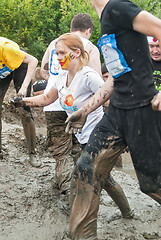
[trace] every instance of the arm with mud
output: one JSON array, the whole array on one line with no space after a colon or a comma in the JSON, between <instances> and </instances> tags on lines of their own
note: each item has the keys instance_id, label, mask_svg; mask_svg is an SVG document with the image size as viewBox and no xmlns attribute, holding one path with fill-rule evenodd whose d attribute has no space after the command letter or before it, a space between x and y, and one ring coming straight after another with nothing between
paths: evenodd
<instances>
[{"instance_id":1,"label":"arm with mud","mask_svg":"<svg viewBox=\"0 0 161 240\"><path fill-rule=\"evenodd\" d=\"M41 107L46 106L54 102L58 99L58 91L56 89L52 87L50 91L46 94L44 94L32 97L26 97L24 98L16 97L9 100L9 103L15 106L16 107L26 106L30 106Z\"/></svg>"}]
</instances>

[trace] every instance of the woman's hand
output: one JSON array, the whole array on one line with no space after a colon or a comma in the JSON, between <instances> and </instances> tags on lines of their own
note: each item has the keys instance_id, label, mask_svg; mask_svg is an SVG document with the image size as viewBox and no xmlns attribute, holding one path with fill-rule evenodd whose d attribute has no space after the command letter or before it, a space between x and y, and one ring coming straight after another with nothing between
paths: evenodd
<instances>
[{"instance_id":1,"label":"woman's hand","mask_svg":"<svg viewBox=\"0 0 161 240\"><path fill-rule=\"evenodd\" d=\"M81 109L77 111L70 115L67 119L65 123L67 124L65 131L67 133L71 134L73 132L75 134L77 133L81 133L83 127L86 121L87 115L85 114L84 110Z\"/></svg>"},{"instance_id":2,"label":"woman's hand","mask_svg":"<svg viewBox=\"0 0 161 240\"><path fill-rule=\"evenodd\" d=\"M9 100L9 104L10 104L17 108L20 107L24 106L25 104L23 100L22 101L22 97L14 97Z\"/></svg>"}]
</instances>

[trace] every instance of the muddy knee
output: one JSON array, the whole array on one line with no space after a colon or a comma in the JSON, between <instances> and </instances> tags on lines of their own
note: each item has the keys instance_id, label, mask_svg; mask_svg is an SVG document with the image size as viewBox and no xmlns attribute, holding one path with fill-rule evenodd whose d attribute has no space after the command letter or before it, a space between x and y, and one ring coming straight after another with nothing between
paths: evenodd
<instances>
[{"instance_id":1,"label":"muddy knee","mask_svg":"<svg viewBox=\"0 0 161 240\"><path fill-rule=\"evenodd\" d=\"M85 181L89 184L92 184L93 167L93 165L91 159L90 154L89 154L86 152L82 153L82 154L78 160L76 164L75 172L74 173L75 177L78 177L79 174L81 180L84 181Z\"/></svg>"}]
</instances>

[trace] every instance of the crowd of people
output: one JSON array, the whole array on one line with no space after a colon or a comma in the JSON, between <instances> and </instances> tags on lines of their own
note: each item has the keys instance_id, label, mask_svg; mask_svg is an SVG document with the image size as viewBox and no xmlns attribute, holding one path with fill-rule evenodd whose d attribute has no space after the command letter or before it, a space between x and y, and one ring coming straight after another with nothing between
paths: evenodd
<instances>
[{"instance_id":1,"label":"crowd of people","mask_svg":"<svg viewBox=\"0 0 161 240\"><path fill-rule=\"evenodd\" d=\"M89 14L78 14L71 20L70 33L66 33L55 39L50 43L41 61L40 78L33 86L34 96L31 96L31 80L38 63L37 59L27 53L12 41L2 37L0 39L0 53L1 67L0 76L1 104L11 80L13 79L17 93L16 97L10 100L11 104L21 109L22 122L28 145L29 161L33 167L40 167L41 163L36 155L35 146L35 130L34 121L30 109L31 105L43 107L47 124L47 146L56 161L55 174L55 179L61 193L66 195L71 207L69 226L71 239L97 239L97 217L101 190L105 189L117 205L125 218L132 218L133 214L122 188L113 178L111 174L114 165L122 165L121 155L127 148L130 153L139 183L141 191L161 204L161 163L160 159L161 125L161 92L161 36L160 32L161 20L141 9L129 0L91 0L92 4L101 21L101 37L98 42L98 46L103 55L105 63L101 66L99 49L89 40L94 27L93 22ZM0 144L0 157L3 158L2 144Z\"/></svg>"}]
</instances>

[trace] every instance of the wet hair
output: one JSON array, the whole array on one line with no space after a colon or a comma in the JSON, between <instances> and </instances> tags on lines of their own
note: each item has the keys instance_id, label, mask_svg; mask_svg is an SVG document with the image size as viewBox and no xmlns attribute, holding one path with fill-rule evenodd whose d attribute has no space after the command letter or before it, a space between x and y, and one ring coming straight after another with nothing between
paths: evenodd
<instances>
[{"instance_id":1,"label":"wet hair","mask_svg":"<svg viewBox=\"0 0 161 240\"><path fill-rule=\"evenodd\" d=\"M89 14L85 14L79 13L78 14L74 16L71 22L71 24L70 28L71 32L79 31L83 32L88 29L90 28L91 30L91 34L94 28L94 24L92 19Z\"/></svg>"},{"instance_id":2,"label":"wet hair","mask_svg":"<svg viewBox=\"0 0 161 240\"><path fill-rule=\"evenodd\" d=\"M80 49L81 53L80 58L80 68L87 65L89 60L89 55L85 49L84 48L83 42L82 41L80 37L74 34L70 33L66 33L66 34L61 35L56 42L56 44L60 41L64 44L70 49L73 51L77 51L75 50Z\"/></svg>"}]
</instances>

